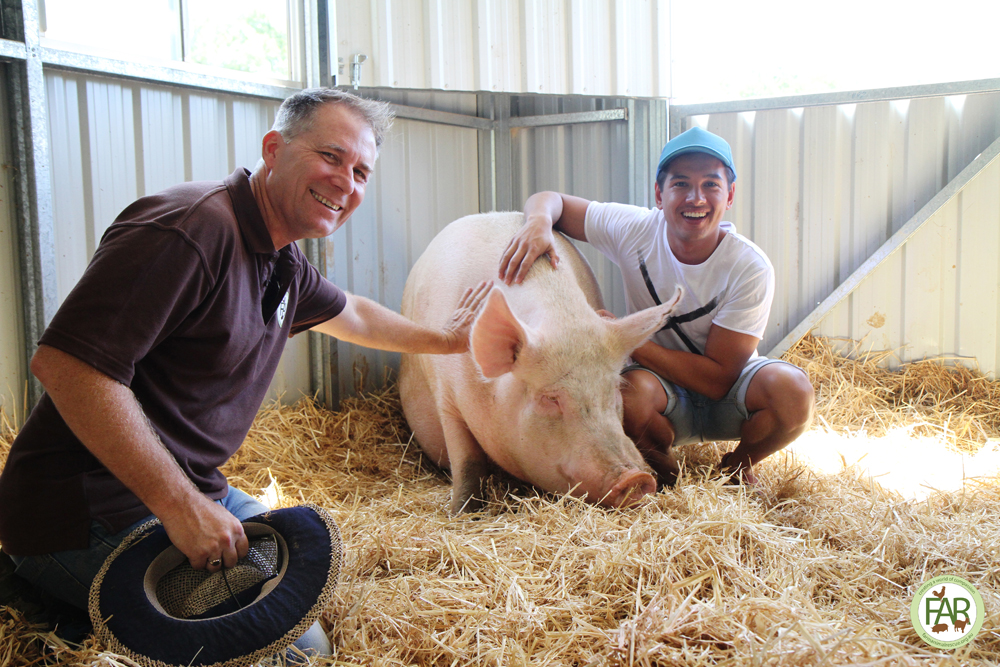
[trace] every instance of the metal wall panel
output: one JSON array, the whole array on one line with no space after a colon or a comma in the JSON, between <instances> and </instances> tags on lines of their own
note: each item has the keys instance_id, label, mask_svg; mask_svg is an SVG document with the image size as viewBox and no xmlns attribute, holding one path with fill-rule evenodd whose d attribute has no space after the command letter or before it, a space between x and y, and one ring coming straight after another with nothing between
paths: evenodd
<instances>
[{"instance_id":1,"label":"metal wall panel","mask_svg":"<svg viewBox=\"0 0 1000 667\"><path fill-rule=\"evenodd\" d=\"M766 352L776 345L1000 134L1000 93L975 94L749 111L713 113L703 104L700 115L682 117L679 124L682 130L697 124L725 137L733 147L738 173L736 203L730 215L739 230L760 245L775 265L777 281L776 299L761 351ZM997 223L990 187L970 184L962 191L958 233L945 221L933 243L927 233L907 241L905 251L894 254L878 270L880 279L863 281L847 303L824 316L822 333L857 339L867 336L866 345L900 351L891 363L929 356L959 354L978 357L985 371L996 372L996 307L970 310L968 292L950 271L986 277L979 291L996 291L996 243L982 245L969 239L992 239ZM952 325L958 317L979 333L975 343ZM931 314L923 304L929 290L938 308ZM927 283L932 272L937 282L932 290ZM984 174L975 183L991 182ZM932 318L924 323L915 313Z\"/></svg>"},{"instance_id":2,"label":"metal wall panel","mask_svg":"<svg viewBox=\"0 0 1000 667\"><path fill-rule=\"evenodd\" d=\"M367 188L365 200L347 224L326 240L327 276L342 288L352 293L370 298L398 311L401 305L403 288L410 269L433 237L451 221L479 211L478 140L477 130L410 120L398 119L382 145L374 176ZM399 355L338 342L338 376L341 396L353 395L357 381L364 379L364 388L370 390L383 385L389 374L398 369ZM475 95L400 91L383 97L395 103L475 116L477 101Z\"/></svg>"},{"instance_id":3,"label":"metal wall panel","mask_svg":"<svg viewBox=\"0 0 1000 667\"><path fill-rule=\"evenodd\" d=\"M539 191L552 190L596 201L613 201L650 207L654 205L652 189L654 164L667 133L666 103L661 101L602 98L524 96L514 98L511 116L530 116L621 108L628 108L631 120L601 122L518 129L513 132L512 145L514 171L513 186L513 207L519 210L530 195ZM578 247L591 264L602 291L607 309L620 316L625 313L624 288L618 268L589 244L577 243ZM636 134L636 155L630 154L629 132Z\"/></svg>"},{"instance_id":4,"label":"metal wall panel","mask_svg":"<svg viewBox=\"0 0 1000 667\"><path fill-rule=\"evenodd\" d=\"M262 136L271 126L279 101L194 92L190 90L49 69L46 74L57 269L58 298L61 303L83 273L105 230L123 209L137 198L188 180L222 180L239 165L252 169L260 156ZM310 392L308 337L300 335L289 342L268 397L283 395L291 402Z\"/></svg>"},{"instance_id":5,"label":"metal wall panel","mask_svg":"<svg viewBox=\"0 0 1000 667\"><path fill-rule=\"evenodd\" d=\"M977 366L984 372L995 378L1000 368L997 351L999 318L998 285L1000 278L997 257L1000 250L1000 160L994 160L990 165L920 227L897 252L891 255L822 321L817 330L818 335L862 340L864 347L879 350L898 350L896 362L953 354Z\"/></svg>"},{"instance_id":6,"label":"metal wall panel","mask_svg":"<svg viewBox=\"0 0 1000 667\"><path fill-rule=\"evenodd\" d=\"M27 376L25 360L24 332L19 269L21 263L17 255L16 228L17 211L12 169L0 169L0 410L18 425L22 418ZM0 76L0 164L9 165L13 162L10 133L11 124L8 112L6 80Z\"/></svg>"},{"instance_id":7,"label":"metal wall panel","mask_svg":"<svg viewBox=\"0 0 1000 667\"><path fill-rule=\"evenodd\" d=\"M669 97L669 0L473 0L337 0L337 55L345 61L345 78L349 79L352 56L361 53L369 58L362 66L361 85L368 87L528 93Z\"/></svg>"}]
</instances>

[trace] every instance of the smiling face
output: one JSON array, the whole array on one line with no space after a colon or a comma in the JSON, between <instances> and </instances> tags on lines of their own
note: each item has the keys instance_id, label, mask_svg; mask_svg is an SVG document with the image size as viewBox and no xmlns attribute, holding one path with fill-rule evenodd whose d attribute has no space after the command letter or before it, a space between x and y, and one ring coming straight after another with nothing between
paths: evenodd
<instances>
[{"instance_id":1,"label":"smiling face","mask_svg":"<svg viewBox=\"0 0 1000 667\"><path fill-rule=\"evenodd\" d=\"M316 110L309 128L287 141L276 131L267 132L263 140L263 158L265 168L263 206L264 218L276 249L300 239L326 237L343 225L363 200L367 183L372 173L377 155L376 142L371 128L362 117L344 105L328 103Z\"/></svg>"},{"instance_id":2,"label":"smiling face","mask_svg":"<svg viewBox=\"0 0 1000 667\"><path fill-rule=\"evenodd\" d=\"M668 238L671 248L681 262L694 264L700 263L709 257L724 236L719 227L726 210L732 207L736 186L727 182L725 167L720 160L706 153L689 153L676 158L668 165L662 189L658 183L655 187L656 206L663 211L668 227Z\"/></svg>"}]
</instances>

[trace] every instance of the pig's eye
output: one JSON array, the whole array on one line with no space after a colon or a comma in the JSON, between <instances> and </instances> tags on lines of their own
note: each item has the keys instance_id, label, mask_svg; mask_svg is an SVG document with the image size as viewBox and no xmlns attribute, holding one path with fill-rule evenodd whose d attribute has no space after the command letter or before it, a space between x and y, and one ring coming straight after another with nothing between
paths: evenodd
<instances>
[{"instance_id":1,"label":"pig's eye","mask_svg":"<svg viewBox=\"0 0 1000 667\"><path fill-rule=\"evenodd\" d=\"M543 394L538 397L538 406L540 411L545 414L554 415L552 416L558 415L561 411L559 400L557 395L547 394Z\"/></svg>"}]
</instances>

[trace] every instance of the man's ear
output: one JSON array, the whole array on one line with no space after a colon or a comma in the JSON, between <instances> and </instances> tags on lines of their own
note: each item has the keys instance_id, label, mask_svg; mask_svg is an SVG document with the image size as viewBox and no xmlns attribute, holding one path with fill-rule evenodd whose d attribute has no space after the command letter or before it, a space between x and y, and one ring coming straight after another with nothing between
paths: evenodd
<instances>
[{"instance_id":1,"label":"man's ear","mask_svg":"<svg viewBox=\"0 0 1000 667\"><path fill-rule=\"evenodd\" d=\"M656 208L662 208L662 192L660 186L657 181L654 185L654 196Z\"/></svg>"},{"instance_id":2,"label":"man's ear","mask_svg":"<svg viewBox=\"0 0 1000 667\"><path fill-rule=\"evenodd\" d=\"M262 142L262 158L269 169L273 167L276 157L278 151L285 145L285 141L279 132L275 130L271 130L264 135Z\"/></svg>"},{"instance_id":3,"label":"man's ear","mask_svg":"<svg viewBox=\"0 0 1000 667\"><path fill-rule=\"evenodd\" d=\"M727 204L726 209L730 209L733 205L734 201L736 184L734 182L730 184Z\"/></svg>"}]
</instances>

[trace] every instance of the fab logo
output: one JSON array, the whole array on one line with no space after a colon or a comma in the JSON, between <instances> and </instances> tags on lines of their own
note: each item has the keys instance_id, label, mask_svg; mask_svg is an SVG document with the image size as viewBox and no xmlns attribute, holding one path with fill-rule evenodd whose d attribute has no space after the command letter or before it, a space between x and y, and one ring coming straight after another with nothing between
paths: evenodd
<instances>
[{"instance_id":1,"label":"fab logo","mask_svg":"<svg viewBox=\"0 0 1000 667\"><path fill-rule=\"evenodd\" d=\"M950 574L936 577L925 583L919 589L911 604L911 621L919 636L931 646L944 649L957 648L971 641L981 628L985 616L982 597L974 587L962 578Z\"/></svg>"}]
</instances>

